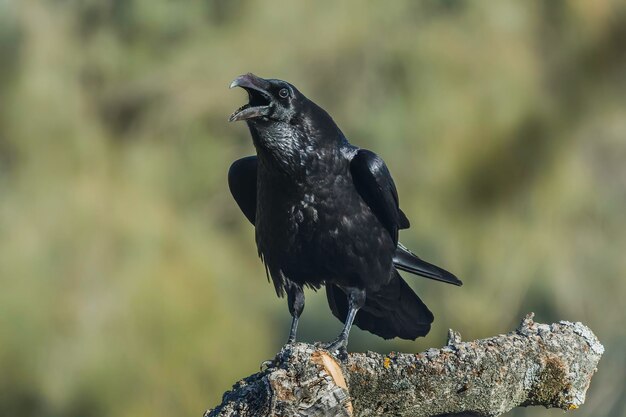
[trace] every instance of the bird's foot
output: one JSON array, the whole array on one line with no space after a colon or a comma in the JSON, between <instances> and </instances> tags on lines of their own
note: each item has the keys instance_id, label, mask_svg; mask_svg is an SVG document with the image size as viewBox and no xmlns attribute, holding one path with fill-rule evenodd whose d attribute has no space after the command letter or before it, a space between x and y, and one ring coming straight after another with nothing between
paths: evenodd
<instances>
[{"instance_id":1,"label":"bird's foot","mask_svg":"<svg viewBox=\"0 0 626 417\"><path fill-rule=\"evenodd\" d=\"M347 345L347 341L343 339L338 339L334 341L327 344L321 344L322 348L328 351L339 359L343 362L346 362L348 359Z\"/></svg>"}]
</instances>

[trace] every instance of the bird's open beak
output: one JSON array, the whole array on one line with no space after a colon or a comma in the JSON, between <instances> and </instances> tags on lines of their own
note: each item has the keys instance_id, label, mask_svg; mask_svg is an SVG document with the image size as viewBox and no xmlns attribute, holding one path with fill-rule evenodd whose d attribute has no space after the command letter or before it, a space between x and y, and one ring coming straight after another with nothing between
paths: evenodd
<instances>
[{"instance_id":1,"label":"bird's open beak","mask_svg":"<svg viewBox=\"0 0 626 417\"><path fill-rule=\"evenodd\" d=\"M262 78L258 77L251 73L249 73L238 77L230 84L230 88L239 87L243 88L248 92L249 98L249 102L233 112L229 118L230 122L249 119L266 116L270 114L272 103L272 98L267 90L269 87L269 82Z\"/></svg>"}]
</instances>

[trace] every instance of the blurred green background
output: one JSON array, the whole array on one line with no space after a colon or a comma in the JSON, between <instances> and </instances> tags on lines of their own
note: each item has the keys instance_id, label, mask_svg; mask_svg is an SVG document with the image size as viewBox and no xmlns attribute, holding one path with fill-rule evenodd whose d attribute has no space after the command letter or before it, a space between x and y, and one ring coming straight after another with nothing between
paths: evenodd
<instances>
[{"instance_id":1,"label":"blurred green background","mask_svg":"<svg viewBox=\"0 0 626 417\"><path fill-rule=\"evenodd\" d=\"M278 1L56 0L44 1L0 0L0 416L98 417L197 416L220 401L221 395L236 380L255 372L286 340L290 318L285 301L276 298L256 254L252 229L231 199L225 181L232 160L254 152L245 124L227 124L227 116L245 101L245 93L226 88L233 77L246 72L288 80L330 112L353 143L379 152L394 174L404 210L414 225L400 237L420 255L455 272L466 284L459 288L407 277L437 317L430 335L415 342L386 341L354 329L350 349L415 352L442 345L451 326L469 340L511 331L526 312L536 311L536 321L584 321L608 348L578 416L626 416L626 2L601 0L557 1ZM303 341L331 340L342 327L327 308L324 293L309 293L299 335ZM516 416L558 416L563 412L536 408L509 413Z\"/></svg>"}]
</instances>

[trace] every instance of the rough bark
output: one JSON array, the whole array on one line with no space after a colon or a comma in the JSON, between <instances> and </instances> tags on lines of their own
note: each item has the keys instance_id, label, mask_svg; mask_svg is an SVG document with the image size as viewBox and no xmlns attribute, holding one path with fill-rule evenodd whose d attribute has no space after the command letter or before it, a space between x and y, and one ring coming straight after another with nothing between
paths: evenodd
<instances>
[{"instance_id":1,"label":"rough bark","mask_svg":"<svg viewBox=\"0 0 626 417\"><path fill-rule=\"evenodd\" d=\"M519 406L539 405L567 410L575 409L584 403L586 392L604 349L590 329L582 324L563 321L549 325L534 323L531 314L525 318L516 330L508 334L470 342L462 342L458 333L450 331L447 345L439 349L430 349L420 354L392 353L388 355L370 352L350 354L347 363L342 363L327 352L315 346L301 343L285 346L266 369L235 384L232 390L224 394L222 405L205 412L205 417L288 416L433 416L460 415L497 416Z\"/></svg>"}]
</instances>

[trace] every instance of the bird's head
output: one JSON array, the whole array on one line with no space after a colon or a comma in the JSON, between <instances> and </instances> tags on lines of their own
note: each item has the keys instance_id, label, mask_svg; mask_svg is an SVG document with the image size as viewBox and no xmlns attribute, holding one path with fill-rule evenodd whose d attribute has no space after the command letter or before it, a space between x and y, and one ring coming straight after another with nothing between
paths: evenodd
<instances>
[{"instance_id":1,"label":"bird's head","mask_svg":"<svg viewBox=\"0 0 626 417\"><path fill-rule=\"evenodd\" d=\"M238 77L230 84L230 88L241 87L247 91L249 98L249 102L233 112L229 119L230 122L244 120L252 123L259 122L279 122L290 123L294 117L298 115L298 110L306 99L294 86L284 81L275 79L265 79L258 77L251 73L249 73Z\"/></svg>"},{"instance_id":2,"label":"bird's head","mask_svg":"<svg viewBox=\"0 0 626 417\"><path fill-rule=\"evenodd\" d=\"M230 121L246 120L258 155L270 158L286 172L293 173L295 169L306 165L305 160L331 154L335 154L339 146L345 138L330 116L320 107L308 99L292 85L284 81L275 79L264 79L249 73L236 78L229 87L241 87L248 92L249 102L235 111L230 117Z\"/></svg>"}]
</instances>

